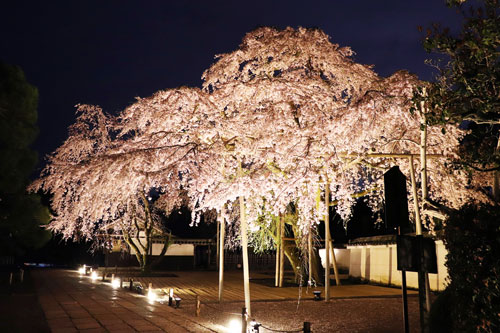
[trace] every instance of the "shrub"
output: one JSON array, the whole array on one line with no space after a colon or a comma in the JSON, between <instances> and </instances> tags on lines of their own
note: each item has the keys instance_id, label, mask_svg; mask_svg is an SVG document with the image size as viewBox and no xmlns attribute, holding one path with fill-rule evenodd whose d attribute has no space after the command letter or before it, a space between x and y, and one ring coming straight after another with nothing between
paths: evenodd
<instances>
[{"instance_id":1,"label":"shrub","mask_svg":"<svg viewBox=\"0 0 500 333\"><path fill-rule=\"evenodd\" d=\"M451 215L444 229L444 243L448 250L447 263L450 283L448 287L452 300L450 309L453 320L453 331L482 332L500 331L500 282L499 278L500 268L500 206L480 206L469 204Z\"/></svg>"}]
</instances>

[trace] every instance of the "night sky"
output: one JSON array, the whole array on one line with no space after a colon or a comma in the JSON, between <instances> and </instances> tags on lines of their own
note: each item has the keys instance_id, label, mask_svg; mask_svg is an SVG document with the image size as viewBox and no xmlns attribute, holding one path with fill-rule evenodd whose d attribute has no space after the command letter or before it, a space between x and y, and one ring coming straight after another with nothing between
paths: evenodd
<instances>
[{"instance_id":1,"label":"night sky","mask_svg":"<svg viewBox=\"0 0 500 333\"><path fill-rule=\"evenodd\" d=\"M40 135L34 147L42 157L57 148L67 136L67 127L75 120L74 105L80 103L101 105L107 112L115 113L132 103L136 96L146 97L159 90L185 85L200 87L202 74L213 62L214 55L234 51L246 33L260 26L291 27L318 27L325 31L334 43L351 47L356 52L355 61L365 64L373 64L376 72L385 77L400 69L407 69L425 80L432 80L432 69L423 62L430 56L422 49L421 42L424 35L417 30L418 25L427 27L434 21L453 28L459 27L460 17L453 9L446 8L444 0L404 1L400 0L300 1L167 1L67 1L11 1L2 4L0 12L0 60L21 66L29 82L39 88L39 119Z\"/></svg>"}]
</instances>

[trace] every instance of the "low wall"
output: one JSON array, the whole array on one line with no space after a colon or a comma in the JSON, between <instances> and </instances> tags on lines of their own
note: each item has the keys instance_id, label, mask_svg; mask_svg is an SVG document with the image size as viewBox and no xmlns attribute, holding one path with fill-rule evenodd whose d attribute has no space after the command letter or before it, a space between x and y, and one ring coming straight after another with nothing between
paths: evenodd
<instances>
[{"instance_id":1,"label":"low wall","mask_svg":"<svg viewBox=\"0 0 500 333\"><path fill-rule=\"evenodd\" d=\"M395 285L401 286L401 271L397 271L397 259L396 244L375 245L369 244L363 245L348 245L346 250L340 248L340 251L348 251L342 256L349 256L349 275L352 277L360 278L382 284ZM440 291L446 287L446 280L448 275L445 263L445 259L447 251L442 241L439 240L435 242L436 246L437 266L438 270L438 274L429 274L429 283L431 290ZM418 277L416 272L406 272L407 287L418 288Z\"/></svg>"}]
</instances>

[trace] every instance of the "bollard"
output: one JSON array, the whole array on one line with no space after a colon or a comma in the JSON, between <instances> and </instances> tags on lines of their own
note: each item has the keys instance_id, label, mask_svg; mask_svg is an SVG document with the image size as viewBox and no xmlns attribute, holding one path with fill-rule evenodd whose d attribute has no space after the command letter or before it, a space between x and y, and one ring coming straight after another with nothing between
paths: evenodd
<instances>
[{"instance_id":1,"label":"bollard","mask_svg":"<svg viewBox=\"0 0 500 333\"><path fill-rule=\"evenodd\" d=\"M133 288L133 279L131 278L129 278L129 288L131 292Z\"/></svg>"},{"instance_id":2,"label":"bollard","mask_svg":"<svg viewBox=\"0 0 500 333\"><path fill-rule=\"evenodd\" d=\"M120 278L120 289L124 288L123 287L123 278Z\"/></svg>"},{"instance_id":3,"label":"bollard","mask_svg":"<svg viewBox=\"0 0 500 333\"><path fill-rule=\"evenodd\" d=\"M150 282L148 286L148 291L150 291L154 288L152 288L152 283Z\"/></svg>"},{"instance_id":4,"label":"bollard","mask_svg":"<svg viewBox=\"0 0 500 333\"><path fill-rule=\"evenodd\" d=\"M303 331L305 333L311 333L311 323L309 322L304 322Z\"/></svg>"},{"instance_id":5,"label":"bollard","mask_svg":"<svg viewBox=\"0 0 500 333\"><path fill-rule=\"evenodd\" d=\"M247 331L247 321L246 317L247 313L246 314L246 309L244 306L242 309L242 324L241 322L242 333L246 333Z\"/></svg>"},{"instance_id":6,"label":"bollard","mask_svg":"<svg viewBox=\"0 0 500 333\"><path fill-rule=\"evenodd\" d=\"M24 277L24 270L22 269L20 269L20 282L23 283Z\"/></svg>"},{"instance_id":7,"label":"bollard","mask_svg":"<svg viewBox=\"0 0 500 333\"><path fill-rule=\"evenodd\" d=\"M201 303L198 295L196 295L196 317L199 317L200 315L200 313Z\"/></svg>"},{"instance_id":8,"label":"bollard","mask_svg":"<svg viewBox=\"0 0 500 333\"><path fill-rule=\"evenodd\" d=\"M10 272L9 281L9 285L12 285L13 279L13 272Z\"/></svg>"},{"instance_id":9,"label":"bollard","mask_svg":"<svg viewBox=\"0 0 500 333\"><path fill-rule=\"evenodd\" d=\"M112 274L111 277L111 281L113 284L113 282L115 278L115 274Z\"/></svg>"}]
</instances>

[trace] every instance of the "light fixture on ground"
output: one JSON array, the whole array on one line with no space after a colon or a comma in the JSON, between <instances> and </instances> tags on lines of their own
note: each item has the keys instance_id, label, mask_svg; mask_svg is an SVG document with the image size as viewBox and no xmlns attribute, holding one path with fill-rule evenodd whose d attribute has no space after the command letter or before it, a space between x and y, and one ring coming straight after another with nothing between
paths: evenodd
<instances>
[{"instance_id":1,"label":"light fixture on ground","mask_svg":"<svg viewBox=\"0 0 500 333\"><path fill-rule=\"evenodd\" d=\"M181 298L179 297L174 297L175 303L175 308L179 308L181 300Z\"/></svg>"},{"instance_id":2,"label":"light fixture on ground","mask_svg":"<svg viewBox=\"0 0 500 333\"><path fill-rule=\"evenodd\" d=\"M111 284L114 290L115 289L116 289L120 287L120 279L113 279L111 282Z\"/></svg>"},{"instance_id":3,"label":"light fixture on ground","mask_svg":"<svg viewBox=\"0 0 500 333\"><path fill-rule=\"evenodd\" d=\"M321 299L321 291L319 290L315 290L317 291L313 291L314 296L314 300L316 301L320 301Z\"/></svg>"},{"instance_id":4,"label":"light fixture on ground","mask_svg":"<svg viewBox=\"0 0 500 333\"><path fill-rule=\"evenodd\" d=\"M147 296L149 301L151 302L155 302L157 298L157 295L155 291L151 289L149 289L148 292Z\"/></svg>"},{"instance_id":5,"label":"light fixture on ground","mask_svg":"<svg viewBox=\"0 0 500 333\"><path fill-rule=\"evenodd\" d=\"M96 271L92 271L91 276L91 280L93 281L97 280L98 276L97 272Z\"/></svg>"},{"instance_id":6,"label":"light fixture on ground","mask_svg":"<svg viewBox=\"0 0 500 333\"><path fill-rule=\"evenodd\" d=\"M237 319L235 318L230 321L228 326L227 328L227 332L230 333L240 333L242 332L242 328L241 319Z\"/></svg>"},{"instance_id":7,"label":"light fixture on ground","mask_svg":"<svg viewBox=\"0 0 500 333\"><path fill-rule=\"evenodd\" d=\"M249 324L250 332L253 333L259 333L259 328L261 325L261 324L253 319Z\"/></svg>"},{"instance_id":8,"label":"light fixture on ground","mask_svg":"<svg viewBox=\"0 0 500 333\"><path fill-rule=\"evenodd\" d=\"M81 267L80 267L78 271L80 275L84 275L86 272L86 266L84 265Z\"/></svg>"}]
</instances>

